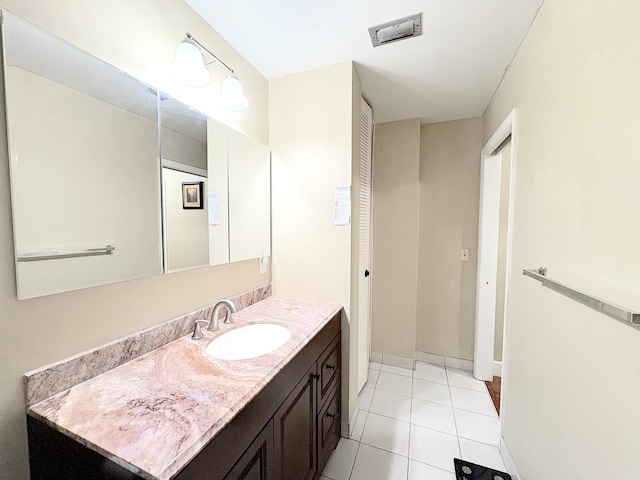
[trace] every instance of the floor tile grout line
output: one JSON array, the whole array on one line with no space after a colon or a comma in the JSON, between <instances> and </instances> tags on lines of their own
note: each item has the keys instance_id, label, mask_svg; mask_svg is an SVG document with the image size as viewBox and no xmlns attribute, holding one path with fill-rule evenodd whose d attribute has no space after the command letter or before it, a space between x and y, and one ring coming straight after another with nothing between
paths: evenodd
<instances>
[{"instance_id":1,"label":"floor tile grout line","mask_svg":"<svg viewBox=\"0 0 640 480\"><path fill-rule=\"evenodd\" d=\"M409 470L409 464L411 452L411 435L412 433L413 425L410 421L409 431L409 434L407 452L407 480L408 480ZM413 401L413 396L411 401L412 403ZM411 420L411 414L410 416L410 420ZM413 389L413 384L412 387Z\"/></svg>"},{"instance_id":2,"label":"floor tile grout line","mask_svg":"<svg viewBox=\"0 0 640 480\"><path fill-rule=\"evenodd\" d=\"M470 410L463 408L453 406L451 407L455 409L453 410L458 410L470 413L474 413L475 414L480 415L491 418L495 418L499 419L499 417L497 414L495 415L488 414L482 413L476 411Z\"/></svg>"},{"instance_id":3,"label":"floor tile grout line","mask_svg":"<svg viewBox=\"0 0 640 480\"><path fill-rule=\"evenodd\" d=\"M455 414L455 409L453 405L453 397L451 391L451 385L449 382L449 375L448 370L445 369L447 374L448 386L449 394L451 402L451 407L454 420L454 424L456 432L456 437L458 446L458 450L461 460L462 458L462 450L460 441L460 437L457 422L458 424Z\"/></svg>"},{"instance_id":4,"label":"floor tile grout line","mask_svg":"<svg viewBox=\"0 0 640 480\"><path fill-rule=\"evenodd\" d=\"M410 407L410 421L408 445L407 454L407 480L409 480L409 472L411 457L411 441L413 428L414 428L412 423L413 417L413 411L414 395L413 397L414 389L414 384L415 382L413 376L413 371L412 374L412 383ZM414 373L415 371L415 363L414 365Z\"/></svg>"},{"instance_id":5,"label":"floor tile grout line","mask_svg":"<svg viewBox=\"0 0 640 480\"><path fill-rule=\"evenodd\" d=\"M363 444L359 441L358 440L358 445L356 450L356 454L354 457L353 464L352 462L351 468L349 472L348 480L351 480L357 459L358 454L361 446ZM358 479L353 479L356 480Z\"/></svg>"},{"instance_id":6,"label":"floor tile grout line","mask_svg":"<svg viewBox=\"0 0 640 480\"><path fill-rule=\"evenodd\" d=\"M405 458L409 458L408 455L403 455L381 447L364 442L360 442L359 441L360 445L365 445L372 448L382 451L383 451L396 456Z\"/></svg>"},{"instance_id":7,"label":"floor tile grout line","mask_svg":"<svg viewBox=\"0 0 640 480\"><path fill-rule=\"evenodd\" d=\"M486 393L490 398L490 395L486 389L486 387L485 386L485 391L481 391L471 388L469 388L457 385L453 385L449 384L449 386L456 388L482 394Z\"/></svg>"}]
</instances>

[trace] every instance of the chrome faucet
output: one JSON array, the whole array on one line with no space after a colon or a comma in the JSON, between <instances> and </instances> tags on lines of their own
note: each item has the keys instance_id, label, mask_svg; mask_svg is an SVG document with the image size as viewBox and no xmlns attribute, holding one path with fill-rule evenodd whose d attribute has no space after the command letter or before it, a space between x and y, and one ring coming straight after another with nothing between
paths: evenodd
<instances>
[{"instance_id":1,"label":"chrome faucet","mask_svg":"<svg viewBox=\"0 0 640 480\"><path fill-rule=\"evenodd\" d=\"M224 299L217 302L214 307L211 316L210 322L208 328L209 331L215 331L219 330L218 319L218 314L220 307L225 306L227 307L227 311L225 319L223 323L228 324L233 323L231 316L231 314L237 312L237 308L233 301Z\"/></svg>"},{"instance_id":2,"label":"chrome faucet","mask_svg":"<svg viewBox=\"0 0 640 480\"><path fill-rule=\"evenodd\" d=\"M198 340L204 338L204 336L202 333L202 326L206 326L211 322L208 320L196 320L195 325L194 332L191 338L194 340Z\"/></svg>"}]
</instances>

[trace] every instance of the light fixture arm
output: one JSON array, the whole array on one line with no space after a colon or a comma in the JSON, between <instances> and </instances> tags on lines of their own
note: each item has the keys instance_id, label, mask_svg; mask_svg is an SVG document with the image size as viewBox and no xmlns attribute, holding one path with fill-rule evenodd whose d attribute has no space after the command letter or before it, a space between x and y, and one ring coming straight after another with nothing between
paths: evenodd
<instances>
[{"instance_id":1,"label":"light fixture arm","mask_svg":"<svg viewBox=\"0 0 640 480\"><path fill-rule=\"evenodd\" d=\"M193 37L188 31L185 36L190 40L203 51L212 57L215 61L206 64L207 66L217 64L219 64L232 74L234 74L234 70L232 69L222 61L214 54L207 48Z\"/></svg>"}]
</instances>

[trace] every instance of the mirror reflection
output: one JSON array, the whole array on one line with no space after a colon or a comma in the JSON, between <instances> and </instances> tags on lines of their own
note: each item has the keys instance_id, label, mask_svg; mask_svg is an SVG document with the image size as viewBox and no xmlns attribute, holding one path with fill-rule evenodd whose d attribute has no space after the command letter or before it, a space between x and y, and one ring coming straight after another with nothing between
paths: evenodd
<instances>
[{"instance_id":1,"label":"mirror reflection","mask_svg":"<svg viewBox=\"0 0 640 480\"><path fill-rule=\"evenodd\" d=\"M157 93L135 79L12 15L6 13L3 17L3 36L5 59L5 82L17 280L19 298L27 298L162 273L160 218L158 212L160 197L160 178L157 156ZM108 245L116 249L105 254L98 253Z\"/></svg>"},{"instance_id":2,"label":"mirror reflection","mask_svg":"<svg viewBox=\"0 0 640 480\"><path fill-rule=\"evenodd\" d=\"M268 148L255 140L229 128L229 210L230 261L235 262L255 258L265 258L270 256L270 152Z\"/></svg>"},{"instance_id":3,"label":"mirror reflection","mask_svg":"<svg viewBox=\"0 0 640 480\"><path fill-rule=\"evenodd\" d=\"M207 189L207 117L174 99L163 95L160 100L161 136L162 184L163 217L164 223L164 251L165 271L170 272L209 264L209 251L207 221L208 207L202 196ZM189 198L190 194L196 197Z\"/></svg>"},{"instance_id":4,"label":"mirror reflection","mask_svg":"<svg viewBox=\"0 0 640 480\"><path fill-rule=\"evenodd\" d=\"M270 256L270 149L170 97L162 94L106 63L14 15L3 10L2 31L4 46L5 85L18 297L22 299L198 267Z\"/></svg>"}]
</instances>

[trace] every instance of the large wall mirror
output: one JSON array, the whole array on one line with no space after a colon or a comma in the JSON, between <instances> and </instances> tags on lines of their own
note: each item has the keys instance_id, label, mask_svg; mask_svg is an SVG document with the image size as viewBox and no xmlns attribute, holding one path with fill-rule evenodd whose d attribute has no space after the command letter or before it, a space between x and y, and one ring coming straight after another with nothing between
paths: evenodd
<instances>
[{"instance_id":1,"label":"large wall mirror","mask_svg":"<svg viewBox=\"0 0 640 480\"><path fill-rule=\"evenodd\" d=\"M3 9L2 14L3 53L18 297L23 299L192 268L266 256L270 251L270 161L268 148L189 107L149 87L112 66Z\"/></svg>"}]
</instances>

